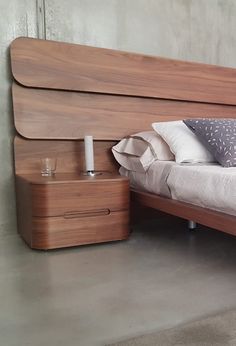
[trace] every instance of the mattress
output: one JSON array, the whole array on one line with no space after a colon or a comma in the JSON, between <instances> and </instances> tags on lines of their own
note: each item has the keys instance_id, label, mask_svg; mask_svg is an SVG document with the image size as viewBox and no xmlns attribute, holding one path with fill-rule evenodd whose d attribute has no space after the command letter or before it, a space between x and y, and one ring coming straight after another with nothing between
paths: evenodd
<instances>
[{"instance_id":1,"label":"mattress","mask_svg":"<svg viewBox=\"0 0 236 346\"><path fill-rule=\"evenodd\" d=\"M146 173L140 173L128 171L122 168L120 169L120 173L130 178L131 187L144 191L171 198L180 201L207 208L222 212L236 216L236 167L230 168L225 168L217 164L202 164L183 165L170 161L155 161L151 165Z\"/></svg>"}]
</instances>

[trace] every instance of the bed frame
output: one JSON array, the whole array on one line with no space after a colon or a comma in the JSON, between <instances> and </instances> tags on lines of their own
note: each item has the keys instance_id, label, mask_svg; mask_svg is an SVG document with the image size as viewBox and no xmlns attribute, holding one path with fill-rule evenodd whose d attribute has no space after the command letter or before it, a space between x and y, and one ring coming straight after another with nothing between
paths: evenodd
<instances>
[{"instance_id":1,"label":"bed frame","mask_svg":"<svg viewBox=\"0 0 236 346\"><path fill-rule=\"evenodd\" d=\"M58 172L78 172L78 168L83 169L83 157L81 142L85 134L92 134L96 140L95 149L95 161L97 170L118 170L110 151L112 145L126 135L150 129L151 122L177 120L198 117L236 117L236 69L168 59L87 46L27 38L18 38L11 44L11 57L12 71L15 81L12 88L15 126L18 134L15 140L15 168L16 174L34 173L38 171L37 160L43 152L59 153L62 163L58 168ZM152 208L232 234L236 236L236 217L140 191L132 190L132 200L142 206Z\"/></svg>"}]
</instances>

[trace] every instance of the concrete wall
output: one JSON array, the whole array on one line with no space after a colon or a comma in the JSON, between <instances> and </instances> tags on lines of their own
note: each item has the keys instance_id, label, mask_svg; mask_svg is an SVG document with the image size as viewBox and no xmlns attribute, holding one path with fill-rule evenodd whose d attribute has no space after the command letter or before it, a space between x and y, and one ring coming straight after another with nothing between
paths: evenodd
<instances>
[{"instance_id":1,"label":"concrete wall","mask_svg":"<svg viewBox=\"0 0 236 346\"><path fill-rule=\"evenodd\" d=\"M11 94L11 76L9 60L9 44L15 37L28 35L35 37L36 33L36 10L35 3L30 0L0 0L0 12L1 16L0 25L0 235L15 230L15 198L13 172L12 168L13 164L12 153L12 140L14 132L13 126Z\"/></svg>"},{"instance_id":2,"label":"concrete wall","mask_svg":"<svg viewBox=\"0 0 236 346\"><path fill-rule=\"evenodd\" d=\"M113 0L0 0L0 12L1 16L0 27L0 111L0 235L15 231L15 210L14 183L12 167L12 139L14 132L13 128L10 90L11 78L9 67L9 55L8 48L11 41L18 36L27 36L51 39L119 49L187 60L197 61L222 65L236 67L236 0Z\"/></svg>"},{"instance_id":3,"label":"concrete wall","mask_svg":"<svg viewBox=\"0 0 236 346\"><path fill-rule=\"evenodd\" d=\"M62 40L70 42L76 42L131 51L202 62L232 66L236 66L235 58L236 54L236 23L235 19L236 13L236 0L230 0L68 0L46 0L46 35L48 39Z\"/></svg>"}]
</instances>

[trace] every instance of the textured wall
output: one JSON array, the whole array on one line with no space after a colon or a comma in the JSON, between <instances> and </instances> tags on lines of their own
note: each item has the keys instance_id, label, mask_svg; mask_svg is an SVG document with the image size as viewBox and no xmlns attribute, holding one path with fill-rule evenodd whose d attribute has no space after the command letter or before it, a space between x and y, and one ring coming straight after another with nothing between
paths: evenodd
<instances>
[{"instance_id":1,"label":"textured wall","mask_svg":"<svg viewBox=\"0 0 236 346\"><path fill-rule=\"evenodd\" d=\"M1 100L0 107L1 111L0 122L0 235L15 229L15 213L14 182L12 170L12 140L13 132L10 87L11 80L9 66L8 48L11 41L18 36L44 37L51 39L125 50L176 58L236 67L236 20L236 0L230 0L7 0L0 0L0 11L1 15L0 28L0 94ZM41 5L45 10L45 15L36 9Z\"/></svg>"},{"instance_id":2,"label":"textured wall","mask_svg":"<svg viewBox=\"0 0 236 346\"><path fill-rule=\"evenodd\" d=\"M227 66L236 66L235 58L236 54L236 20L236 0L230 0L68 0L47 0L46 5L46 35L48 39L62 40L70 42L75 42L144 53L195 61L219 64Z\"/></svg>"},{"instance_id":3,"label":"textured wall","mask_svg":"<svg viewBox=\"0 0 236 346\"><path fill-rule=\"evenodd\" d=\"M35 36L36 32L36 18L35 5L32 0L7 0L9 1L0 0L0 11L1 15L0 26L0 106L0 234L3 234L12 230L15 230L15 198L13 172L12 167L13 163L12 156L12 139L14 132L13 128L12 111L11 92L10 88L11 84L11 77L9 59L9 45L12 40L19 36Z\"/></svg>"}]
</instances>

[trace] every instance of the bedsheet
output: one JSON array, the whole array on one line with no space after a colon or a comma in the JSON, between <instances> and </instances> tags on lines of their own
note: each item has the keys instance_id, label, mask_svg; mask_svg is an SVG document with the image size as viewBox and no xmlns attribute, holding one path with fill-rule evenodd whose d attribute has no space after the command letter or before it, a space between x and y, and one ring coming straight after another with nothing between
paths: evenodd
<instances>
[{"instance_id":1,"label":"bedsheet","mask_svg":"<svg viewBox=\"0 0 236 346\"><path fill-rule=\"evenodd\" d=\"M120 173L129 177L131 182L131 187L144 191L154 193L159 195L188 203L222 212L236 216L236 167L232 168L225 168L217 164L196 164L188 165L177 164L172 161L155 161L151 165L146 173L135 173L121 168Z\"/></svg>"},{"instance_id":2,"label":"bedsheet","mask_svg":"<svg viewBox=\"0 0 236 346\"><path fill-rule=\"evenodd\" d=\"M120 169L120 174L129 177L131 187L137 189L148 192L171 198L171 192L167 183L168 178L172 167L176 164L174 161L161 161L157 160L150 165L148 171L144 172L137 172L128 170L122 167Z\"/></svg>"}]
</instances>

